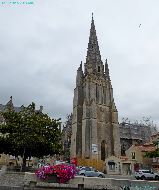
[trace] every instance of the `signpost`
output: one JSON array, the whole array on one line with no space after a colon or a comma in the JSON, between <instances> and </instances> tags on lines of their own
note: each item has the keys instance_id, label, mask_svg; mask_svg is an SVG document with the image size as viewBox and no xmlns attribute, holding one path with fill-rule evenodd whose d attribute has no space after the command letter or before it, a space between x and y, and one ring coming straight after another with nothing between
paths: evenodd
<instances>
[{"instance_id":1,"label":"signpost","mask_svg":"<svg viewBox=\"0 0 159 190\"><path fill-rule=\"evenodd\" d=\"M98 154L98 145L96 144L92 144L92 153L94 154Z\"/></svg>"}]
</instances>

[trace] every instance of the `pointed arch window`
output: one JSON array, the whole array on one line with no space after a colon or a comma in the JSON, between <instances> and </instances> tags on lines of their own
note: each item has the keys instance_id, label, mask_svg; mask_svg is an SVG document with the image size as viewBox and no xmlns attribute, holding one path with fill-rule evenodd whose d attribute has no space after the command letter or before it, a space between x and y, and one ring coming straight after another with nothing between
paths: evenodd
<instances>
[{"instance_id":1,"label":"pointed arch window","mask_svg":"<svg viewBox=\"0 0 159 190\"><path fill-rule=\"evenodd\" d=\"M100 66L98 66L98 72L100 72Z\"/></svg>"},{"instance_id":2,"label":"pointed arch window","mask_svg":"<svg viewBox=\"0 0 159 190\"><path fill-rule=\"evenodd\" d=\"M101 145L101 160L105 161L105 160L108 156L108 152L107 145L105 140L102 140Z\"/></svg>"},{"instance_id":3,"label":"pointed arch window","mask_svg":"<svg viewBox=\"0 0 159 190\"><path fill-rule=\"evenodd\" d=\"M98 102L99 97L98 86L96 82L96 98Z\"/></svg>"}]
</instances>

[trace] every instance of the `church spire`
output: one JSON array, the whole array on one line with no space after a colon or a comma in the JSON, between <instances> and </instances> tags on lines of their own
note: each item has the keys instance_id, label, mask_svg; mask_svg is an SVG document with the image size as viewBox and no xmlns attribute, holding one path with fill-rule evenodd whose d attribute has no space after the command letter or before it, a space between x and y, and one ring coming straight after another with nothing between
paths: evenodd
<instances>
[{"instance_id":1,"label":"church spire","mask_svg":"<svg viewBox=\"0 0 159 190\"><path fill-rule=\"evenodd\" d=\"M87 69L90 68L94 71L93 72L98 70L98 66L100 66L102 62L101 59L100 51L99 48L98 41L96 33L96 31L94 21L93 14L92 12L92 17L91 26L89 40L87 52L86 61L86 71L87 73Z\"/></svg>"}]
</instances>

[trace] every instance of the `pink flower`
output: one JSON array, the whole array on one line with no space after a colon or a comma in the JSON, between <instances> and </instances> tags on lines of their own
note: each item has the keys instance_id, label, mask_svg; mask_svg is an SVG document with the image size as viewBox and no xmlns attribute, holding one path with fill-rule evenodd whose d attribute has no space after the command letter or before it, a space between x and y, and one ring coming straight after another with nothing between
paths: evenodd
<instances>
[{"instance_id":1,"label":"pink flower","mask_svg":"<svg viewBox=\"0 0 159 190\"><path fill-rule=\"evenodd\" d=\"M35 172L36 176L40 178L41 179L47 179L49 175L54 174L57 176L59 184L60 183L64 183L70 180L71 179L73 179L76 173L76 167L72 165L60 164L59 165L51 166L45 166L41 168Z\"/></svg>"}]
</instances>

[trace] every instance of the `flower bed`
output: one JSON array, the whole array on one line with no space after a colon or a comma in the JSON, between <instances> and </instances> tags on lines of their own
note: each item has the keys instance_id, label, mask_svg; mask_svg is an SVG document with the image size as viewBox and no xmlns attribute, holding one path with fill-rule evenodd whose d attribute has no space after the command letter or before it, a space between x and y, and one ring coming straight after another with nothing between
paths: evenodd
<instances>
[{"instance_id":1,"label":"flower bed","mask_svg":"<svg viewBox=\"0 0 159 190\"><path fill-rule=\"evenodd\" d=\"M50 176L54 176L57 177L57 182L60 183L65 183L71 179L73 179L76 174L77 173L76 168L74 165L58 164L59 165L49 166L44 166L40 168L40 169L35 172L36 176L41 179L44 180L46 180L50 178Z\"/></svg>"}]
</instances>

